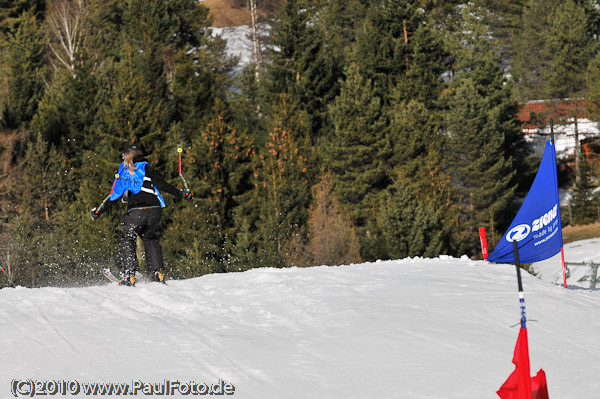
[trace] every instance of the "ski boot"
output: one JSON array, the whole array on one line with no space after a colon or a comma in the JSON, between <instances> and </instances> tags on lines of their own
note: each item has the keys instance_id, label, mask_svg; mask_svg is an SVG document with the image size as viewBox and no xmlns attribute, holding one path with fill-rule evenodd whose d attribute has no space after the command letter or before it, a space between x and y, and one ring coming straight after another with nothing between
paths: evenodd
<instances>
[{"instance_id":1,"label":"ski boot","mask_svg":"<svg viewBox=\"0 0 600 399\"><path fill-rule=\"evenodd\" d=\"M135 276L135 271L125 270L121 273L121 275L122 279L120 285L131 286L135 286L136 279Z\"/></svg>"},{"instance_id":2,"label":"ski boot","mask_svg":"<svg viewBox=\"0 0 600 399\"><path fill-rule=\"evenodd\" d=\"M162 269L160 269L153 272L151 277L151 281L155 282L159 282L165 284L166 284L164 280L164 275L162 271Z\"/></svg>"}]
</instances>

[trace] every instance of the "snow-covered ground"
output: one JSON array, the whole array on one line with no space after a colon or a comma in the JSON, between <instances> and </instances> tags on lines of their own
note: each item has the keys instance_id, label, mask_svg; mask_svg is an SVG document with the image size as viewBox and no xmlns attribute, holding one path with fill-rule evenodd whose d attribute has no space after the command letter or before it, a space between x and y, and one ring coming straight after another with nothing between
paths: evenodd
<instances>
[{"instance_id":1,"label":"snow-covered ground","mask_svg":"<svg viewBox=\"0 0 600 399\"><path fill-rule=\"evenodd\" d=\"M246 25L241 26L225 27L221 28L217 27L212 27L211 29L213 36L219 36L226 41L226 51L229 56L235 57L239 57L238 64L234 71L234 75L239 74L244 67L253 61L253 46L250 37L252 30L250 26Z\"/></svg>"},{"instance_id":2,"label":"snow-covered ground","mask_svg":"<svg viewBox=\"0 0 600 399\"><path fill-rule=\"evenodd\" d=\"M212 27L211 30L213 36L219 36L226 41L226 51L229 56L234 57L238 57L238 63L233 71L233 75L236 76L242 71L245 66L253 62L253 44L251 39L252 35L252 28L248 25L240 25L242 26L222 27ZM269 34L271 28L270 25L265 23L258 26L258 33L259 37L265 36ZM261 50L264 54L267 50L262 46Z\"/></svg>"},{"instance_id":3,"label":"snow-covered ground","mask_svg":"<svg viewBox=\"0 0 600 399\"><path fill-rule=\"evenodd\" d=\"M258 269L242 273L215 275L171 282L168 286L152 283L131 288L109 284L82 288L0 289L0 329L3 346L0 361L0 398L12 398L11 389L26 393L31 380L56 381L45 385L46 390L79 389L79 395L59 397L86 397L87 383L125 383L142 398L154 383L157 390L169 388L177 398L195 381L194 390L200 392L215 383L216 393L224 390L238 398L405 398L409 399L432 398L480 399L497 397L495 392L514 369L512 361L520 316L515 267L447 257L431 259L409 259L335 267L276 269ZM541 367L547 372L550 398L595 399L600 397L600 290L565 288L524 273L532 375ZM587 241L566 248L567 257L577 249L585 258L598 255L598 244ZM98 397L126 397L113 393Z\"/></svg>"},{"instance_id":4,"label":"snow-covered ground","mask_svg":"<svg viewBox=\"0 0 600 399\"><path fill-rule=\"evenodd\" d=\"M592 280L591 275L593 269L589 266L579 265L569 265L569 263L589 263L600 264L600 238L590 239L569 243L564 246L565 261L567 270L567 286L585 288L589 288ZM541 279L555 284L564 285L561 254L558 254L553 257L544 261L532 264L534 274ZM596 288L600 289L600 273L597 272L596 279Z\"/></svg>"}]
</instances>

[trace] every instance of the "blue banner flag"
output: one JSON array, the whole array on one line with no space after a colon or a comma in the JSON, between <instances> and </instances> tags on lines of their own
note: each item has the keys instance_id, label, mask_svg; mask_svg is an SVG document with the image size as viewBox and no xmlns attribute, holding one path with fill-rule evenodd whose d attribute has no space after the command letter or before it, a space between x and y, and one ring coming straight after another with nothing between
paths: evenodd
<instances>
[{"instance_id":1,"label":"blue banner flag","mask_svg":"<svg viewBox=\"0 0 600 399\"><path fill-rule=\"evenodd\" d=\"M499 263L515 263L513 248L513 240L517 241L519 256L521 263L529 263L541 261L549 258L560 252L563 245L557 177L555 146L548 141L537 174L529 192L522 206L505 234L489 257L489 261Z\"/></svg>"}]
</instances>

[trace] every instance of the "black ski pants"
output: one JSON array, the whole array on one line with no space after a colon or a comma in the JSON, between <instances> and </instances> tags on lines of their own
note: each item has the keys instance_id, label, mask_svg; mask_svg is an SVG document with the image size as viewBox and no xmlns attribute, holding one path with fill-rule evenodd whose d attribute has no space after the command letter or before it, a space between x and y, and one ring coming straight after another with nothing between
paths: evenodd
<instances>
[{"instance_id":1,"label":"black ski pants","mask_svg":"<svg viewBox=\"0 0 600 399\"><path fill-rule=\"evenodd\" d=\"M135 271L139 270L139 265L136 254L137 235L141 237L143 241L145 250L145 256L149 271L152 272L163 269L163 257L161 247L158 241L157 235L162 214L162 209L159 207L149 207L147 208L133 208L128 210L126 214L122 217L122 233L120 243L120 255L122 267L124 271Z\"/></svg>"}]
</instances>

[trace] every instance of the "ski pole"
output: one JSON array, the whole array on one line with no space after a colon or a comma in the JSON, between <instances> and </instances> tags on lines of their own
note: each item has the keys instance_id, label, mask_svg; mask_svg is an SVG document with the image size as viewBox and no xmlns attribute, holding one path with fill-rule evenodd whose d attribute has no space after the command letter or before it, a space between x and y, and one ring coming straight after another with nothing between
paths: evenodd
<instances>
[{"instance_id":1,"label":"ski pole","mask_svg":"<svg viewBox=\"0 0 600 399\"><path fill-rule=\"evenodd\" d=\"M526 329L526 324L525 305L523 288L521 274L521 266L519 256L517 240L513 240L513 250L515 259L515 263L517 274L518 285L520 305L521 311L521 327Z\"/></svg>"},{"instance_id":2,"label":"ski pole","mask_svg":"<svg viewBox=\"0 0 600 399\"><path fill-rule=\"evenodd\" d=\"M178 154L179 164L178 166L179 176L182 180L185 188L188 192L189 190L186 180L182 174L181 166L182 148L178 148L177 150Z\"/></svg>"},{"instance_id":3,"label":"ski pole","mask_svg":"<svg viewBox=\"0 0 600 399\"><path fill-rule=\"evenodd\" d=\"M92 210L97 216L99 213L99 209L101 209L110 198L112 194L114 191L117 180L119 177L118 173L116 174L115 175L115 179L112 186L110 193L102 202L100 206L96 208L93 208Z\"/></svg>"}]
</instances>

